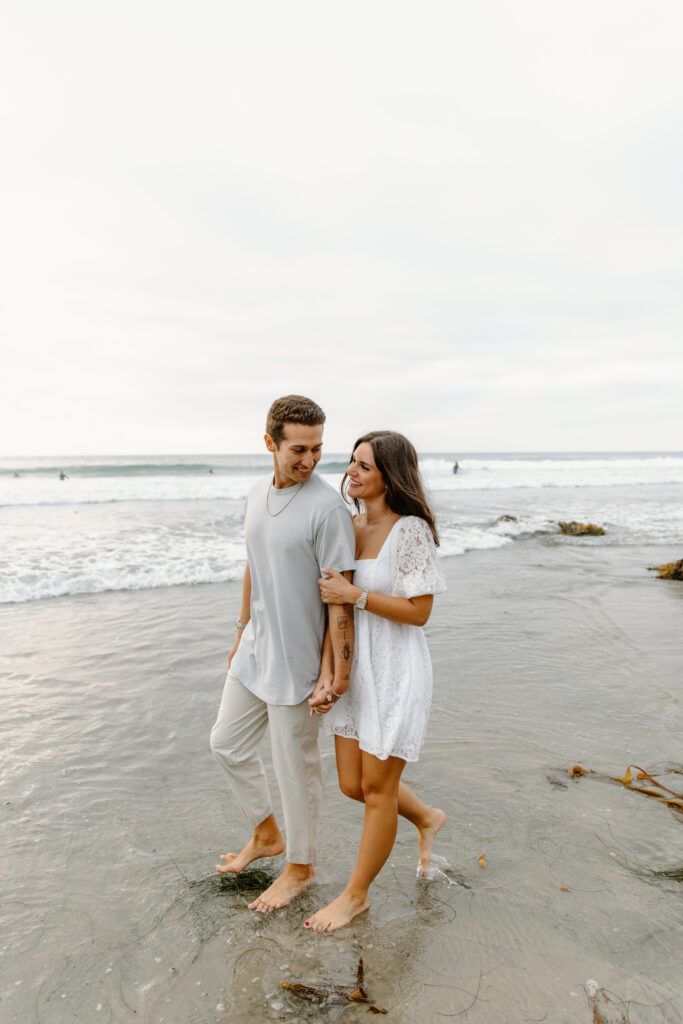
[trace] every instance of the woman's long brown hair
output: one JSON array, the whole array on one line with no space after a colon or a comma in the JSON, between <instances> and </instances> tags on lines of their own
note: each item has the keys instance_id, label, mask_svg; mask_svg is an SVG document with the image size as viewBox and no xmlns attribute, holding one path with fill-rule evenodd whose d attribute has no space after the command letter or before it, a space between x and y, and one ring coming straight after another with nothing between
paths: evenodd
<instances>
[{"instance_id":1,"label":"woman's long brown hair","mask_svg":"<svg viewBox=\"0 0 683 1024\"><path fill-rule=\"evenodd\" d=\"M440 544L433 513L425 496L423 485L419 471L417 452L409 440L401 434L393 431L372 431L358 438L353 447L353 453L361 443L367 443L371 446L377 468L380 472L387 488L385 499L390 509L398 515L411 515L423 519L428 525L431 531L436 545ZM343 496L347 498L346 492L348 476L345 472L341 487ZM353 498L357 511L361 511L361 500Z\"/></svg>"}]
</instances>

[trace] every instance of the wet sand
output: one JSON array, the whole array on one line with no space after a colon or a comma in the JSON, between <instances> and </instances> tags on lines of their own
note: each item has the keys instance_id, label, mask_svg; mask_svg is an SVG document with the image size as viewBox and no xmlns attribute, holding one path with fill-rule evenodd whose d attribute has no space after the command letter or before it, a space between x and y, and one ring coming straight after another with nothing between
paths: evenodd
<instances>
[{"instance_id":1,"label":"wet sand","mask_svg":"<svg viewBox=\"0 0 683 1024\"><path fill-rule=\"evenodd\" d=\"M0 743L4 765L1 784L0 1021L20 1024L133 1020L171 1024L366 1019L366 1005L320 1008L279 987L282 980L317 985L351 984L361 955L368 995L397 1024L453 1019L474 1024L588 1024L596 1019L585 988L590 978L612 995L604 1010L633 1024L679 1024L683 1017L680 964L683 947L682 882L670 873L683 868L683 821L661 803L589 776L573 781L565 773L574 763L616 777L630 764L669 770L660 780L681 793L683 778L670 770L682 761L680 629L683 585L653 580L644 568L679 556L669 549L600 547L599 540L531 541L445 560L450 593L439 599L427 630L435 668L435 698L428 737L420 764L408 766L405 779L449 816L435 850L450 866L430 882L416 879L417 847L412 827L403 821L392 857L373 887L371 909L335 936L312 936L301 927L308 914L340 891L352 867L361 826L360 807L337 793L331 744L323 738L325 788L318 884L285 911L263 917L245 909L263 879L253 873L221 883L213 869L219 853L238 849L246 834L207 746L240 597L238 585L209 585L59 599L0 608ZM262 865L271 874L283 862Z\"/></svg>"}]
</instances>

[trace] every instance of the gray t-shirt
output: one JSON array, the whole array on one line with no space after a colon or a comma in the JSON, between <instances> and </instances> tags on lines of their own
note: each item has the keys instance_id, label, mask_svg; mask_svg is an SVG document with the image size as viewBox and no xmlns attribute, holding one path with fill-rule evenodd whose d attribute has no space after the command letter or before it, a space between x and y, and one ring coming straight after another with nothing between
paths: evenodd
<instances>
[{"instance_id":1,"label":"gray t-shirt","mask_svg":"<svg viewBox=\"0 0 683 1024\"><path fill-rule=\"evenodd\" d=\"M305 484L278 489L271 486L272 476L257 483L246 500L245 535L252 584L251 616L229 670L254 694L269 704L294 706L310 696L319 676L325 616L317 581L323 568L329 567L341 572L354 568L355 546L352 518L340 495L318 476L314 475Z\"/></svg>"}]
</instances>

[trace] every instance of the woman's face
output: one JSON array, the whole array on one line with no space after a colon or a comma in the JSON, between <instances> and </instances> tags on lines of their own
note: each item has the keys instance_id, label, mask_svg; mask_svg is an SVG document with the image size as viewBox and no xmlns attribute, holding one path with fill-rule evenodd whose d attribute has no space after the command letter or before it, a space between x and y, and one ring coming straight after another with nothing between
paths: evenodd
<instances>
[{"instance_id":1,"label":"woman's face","mask_svg":"<svg viewBox=\"0 0 683 1024\"><path fill-rule=\"evenodd\" d=\"M384 495L386 491L386 486L383 480L381 472L377 469L372 448L368 442L363 442L354 450L347 472L349 480L347 490L349 497L369 501Z\"/></svg>"}]
</instances>

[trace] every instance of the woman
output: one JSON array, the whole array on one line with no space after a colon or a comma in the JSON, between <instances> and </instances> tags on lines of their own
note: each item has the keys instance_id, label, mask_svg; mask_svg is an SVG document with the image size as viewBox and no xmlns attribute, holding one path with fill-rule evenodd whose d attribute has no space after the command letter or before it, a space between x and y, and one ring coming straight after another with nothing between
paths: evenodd
<instances>
[{"instance_id":1,"label":"woman","mask_svg":"<svg viewBox=\"0 0 683 1024\"><path fill-rule=\"evenodd\" d=\"M407 761L417 761L428 719L432 684L431 662L422 628L431 614L433 595L446 589L436 554L438 537L432 513L423 492L415 449L402 434L377 430L358 439L342 484L342 492L353 500L359 513L355 516L356 558L353 584L333 570L323 569L327 578L319 580L322 599L327 604L354 604L355 646L350 688L346 694L333 684L332 694L316 691L309 701L314 712L326 715L325 731L334 734L339 785L344 794L365 803L364 825L357 862L344 892L304 924L318 933L340 929L368 907L368 888L390 854L396 837L398 813L417 826L422 874L428 873L434 838L445 822L443 811L425 805L399 780ZM330 652L327 644L323 658L329 660Z\"/></svg>"}]
</instances>

